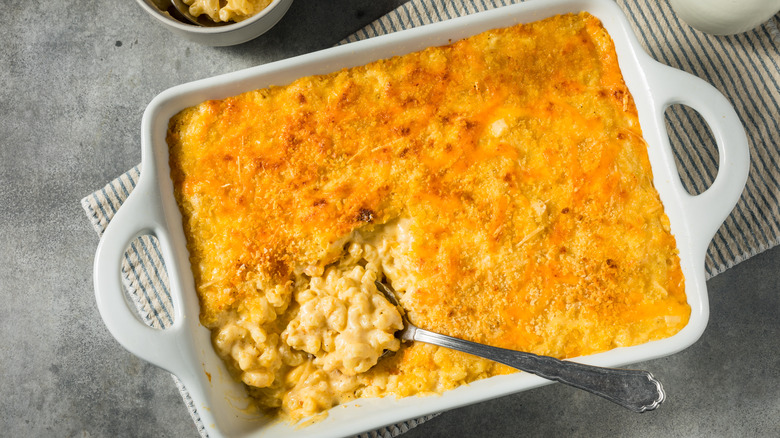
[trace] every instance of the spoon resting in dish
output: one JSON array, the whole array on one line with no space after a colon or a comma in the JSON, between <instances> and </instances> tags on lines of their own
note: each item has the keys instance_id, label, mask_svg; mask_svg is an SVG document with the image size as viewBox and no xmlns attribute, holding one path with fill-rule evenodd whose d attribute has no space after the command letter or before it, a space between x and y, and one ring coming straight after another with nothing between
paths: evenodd
<instances>
[{"instance_id":1,"label":"spoon resting in dish","mask_svg":"<svg viewBox=\"0 0 780 438\"><path fill-rule=\"evenodd\" d=\"M395 291L388 285L376 280L376 288L399 310L405 327L395 334L402 341L418 341L448 348L489 359L520 370L531 373L549 380L556 381L597 395L635 412L640 413L656 409L665 400L665 393L661 384L649 371L597 367L569 361L563 361L547 356L541 356L530 353L489 346L440 334L419 328L410 322L406 313L395 296Z\"/></svg>"}]
</instances>

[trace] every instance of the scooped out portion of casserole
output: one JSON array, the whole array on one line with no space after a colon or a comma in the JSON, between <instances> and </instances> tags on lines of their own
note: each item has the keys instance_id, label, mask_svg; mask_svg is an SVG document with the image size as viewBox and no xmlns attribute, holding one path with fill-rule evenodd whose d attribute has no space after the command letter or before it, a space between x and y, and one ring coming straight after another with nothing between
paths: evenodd
<instances>
[{"instance_id":1,"label":"scooped out portion of casserole","mask_svg":"<svg viewBox=\"0 0 780 438\"><path fill-rule=\"evenodd\" d=\"M411 320L420 327L472 341L564 359L673 336L687 324L690 313L674 237L655 187L634 103L623 80L611 38L595 17L583 12L490 31L443 46L205 103L186 109L171 119L168 133L171 173L184 224L204 326L212 330L215 349L263 411L294 422L356 398L440 393L475 380L514 371L490 361L426 344L401 345L393 335L403 324L398 312L375 288L376 279L392 284Z\"/></svg>"}]
</instances>

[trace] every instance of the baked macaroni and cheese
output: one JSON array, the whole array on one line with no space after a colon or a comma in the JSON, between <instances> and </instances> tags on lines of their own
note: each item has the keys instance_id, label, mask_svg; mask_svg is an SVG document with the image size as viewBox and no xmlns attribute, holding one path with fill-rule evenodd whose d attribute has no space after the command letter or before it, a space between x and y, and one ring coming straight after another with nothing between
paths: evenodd
<instances>
[{"instance_id":1,"label":"baked macaroni and cheese","mask_svg":"<svg viewBox=\"0 0 780 438\"><path fill-rule=\"evenodd\" d=\"M183 0L184 3L188 5L190 14L196 17L203 15L208 16L213 22L226 22L231 21L235 22L242 21L258 13L270 5L273 0Z\"/></svg>"},{"instance_id":2,"label":"baked macaroni and cheese","mask_svg":"<svg viewBox=\"0 0 780 438\"><path fill-rule=\"evenodd\" d=\"M411 320L420 327L472 341L564 359L669 337L686 325L690 314L674 238L656 190L634 103L622 79L612 41L597 19L583 12L490 31L447 45L209 102L184 110L170 120L168 139L175 194L182 213L204 325L212 330L214 347L262 410L294 422L356 398L440 393L468 382L514 370L483 359L425 344L400 344L393 334L403 325L399 312L375 289L375 279L392 284Z\"/></svg>"}]
</instances>

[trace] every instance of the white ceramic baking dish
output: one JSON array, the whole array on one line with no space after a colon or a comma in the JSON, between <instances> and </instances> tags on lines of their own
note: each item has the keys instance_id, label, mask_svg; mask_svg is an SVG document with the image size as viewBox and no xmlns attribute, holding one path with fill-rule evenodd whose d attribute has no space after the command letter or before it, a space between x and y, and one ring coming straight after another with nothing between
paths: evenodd
<instances>
[{"instance_id":1,"label":"white ceramic baking dish","mask_svg":"<svg viewBox=\"0 0 780 438\"><path fill-rule=\"evenodd\" d=\"M250 416L241 411L248 401L241 385L233 382L211 345L209 331L199 323L199 309L180 217L169 174L166 130L170 117L183 109L209 99L219 99L266 86L286 84L302 76L322 74L460 39L489 29L534 21L562 13L586 11L600 18L615 42L619 63L638 110L657 186L669 217L678 245L692 314L688 325L672 338L575 359L585 363L602 366L620 366L676 353L694 343L704 331L709 314L703 261L708 244L737 201L746 182L749 160L746 135L733 108L717 90L698 78L655 62L642 50L621 10L610 0L549 0L528 2L342 46L171 88L157 96L149 105L142 120L143 171L137 186L108 226L97 250L94 279L99 310L112 335L130 352L178 376L188 390L210 436L242 437L247 436L346 436L428 414L540 386L550 382L526 373L490 378L447 392L443 396L365 399L331 409L328 418L303 429ZM130 241L143 233L158 236L168 272L175 311L175 323L167 330L153 330L139 321L125 301L120 280L120 260ZM664 111L669 105L680 103L696 109L709 124L719 147L719 168L717 178L707 191L695 197L688 194L680 182L664 123Z\"/></svg>"}]
</instances>

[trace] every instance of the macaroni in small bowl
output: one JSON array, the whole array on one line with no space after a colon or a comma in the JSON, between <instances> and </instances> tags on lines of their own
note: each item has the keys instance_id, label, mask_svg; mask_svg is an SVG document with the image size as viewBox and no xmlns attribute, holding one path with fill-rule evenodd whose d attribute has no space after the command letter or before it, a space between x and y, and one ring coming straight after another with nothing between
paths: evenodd
<instances>
[{"instance_id":1,"label":"macaroni in small bowl","mask_svg":"<svg viewBox=\"0 0 780 438\"><path fill-rule=\"evenodd\" d=\"M213 22L226 22L230 21L237 22L244 20L258 13L270 5L273 0L183 0L185 4L189 5L190 14L196 17L202 15L207 15Z\"/></svg>"}]
</instances>

